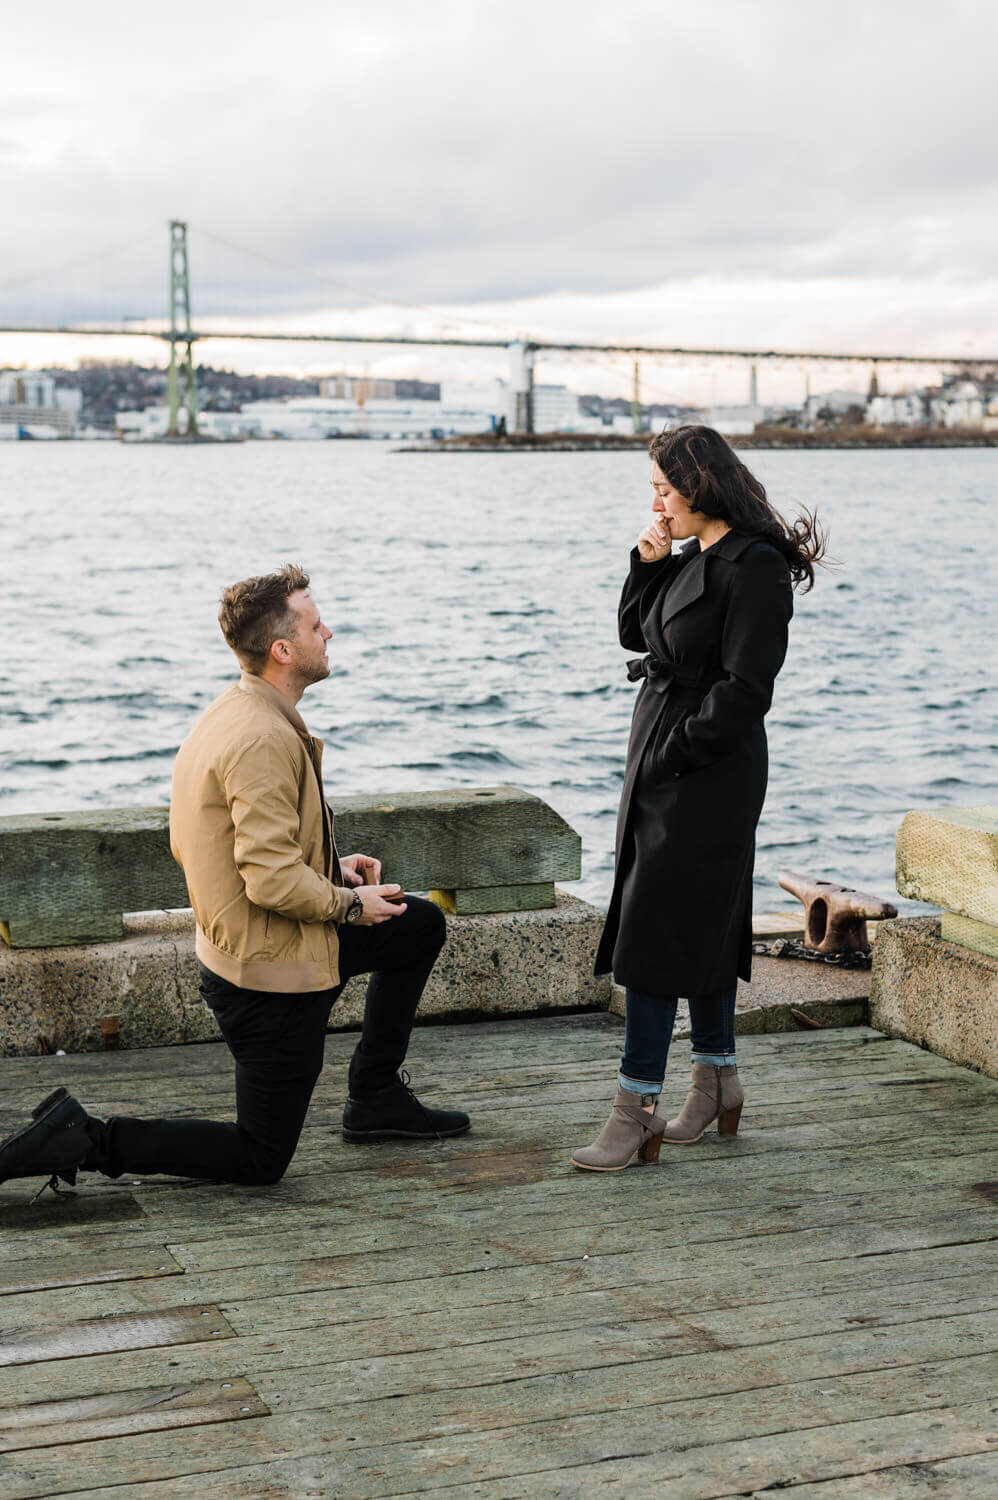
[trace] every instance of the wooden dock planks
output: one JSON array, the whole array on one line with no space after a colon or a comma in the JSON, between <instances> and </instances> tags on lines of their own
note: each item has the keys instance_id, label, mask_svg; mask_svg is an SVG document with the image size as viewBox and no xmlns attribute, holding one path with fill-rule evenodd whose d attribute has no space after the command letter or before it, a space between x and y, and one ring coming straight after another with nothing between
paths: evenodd
<instances>
[{"instance_id":1,"label":"wooden dock planks","mask_svg":"<svg viewBox=\"0 0 998 1500\"><path fill-rule=\"evenodd\" d=\"M351 1038L334 1036L299 1153L285 1182L261 1191L192 1183L87 1180L77 1199L27 1210L28 1183L0 1186L0 1341L18 1366L0 1373L0 1500L57 1494L137 1500L186 1495L504 1496L654 1493L676 1500L787 1488L800 1500L893 1500L928 1492L990 1496L998 1487L998 1084L865 1028L745 1038L739 1045L748 1099L738 1140L662 1154L661 1166L607 1177L572 1172L567 1155L599 1127L611 1096L622 1023L607 1015L419 1029L408 1065L425 1097L466 1103L475 1121L471 1135L445 1144L346 1148L336 1132ZM231 1116L231 1062L220 1046L164 1050L80 1058L4 1061L3 1130L58 1081L75 1088L88 1108ZM666 1099L678 1103L686 1079L676 1066Z\"/></svg>"}]
</instances>

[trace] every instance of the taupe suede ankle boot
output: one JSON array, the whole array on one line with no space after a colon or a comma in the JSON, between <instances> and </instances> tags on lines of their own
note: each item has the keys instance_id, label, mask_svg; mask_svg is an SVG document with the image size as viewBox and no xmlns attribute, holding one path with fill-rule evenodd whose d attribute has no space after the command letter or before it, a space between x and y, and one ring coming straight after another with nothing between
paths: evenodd
<instances>
[{"instance_id":1,"label":"taupe suede ankle boot","mask_svg":"<svg viewBox=\"0 0 998 1500\"><path fill-rule=\"evenodd\" d=\"M657 1161L665 1122L662 1116L647 1111L641 1104L651 1102L653 1096L641 1095L618 1087L609 1119L595 1142L587 1147L576 1150L571 1159L572 1164L581 1169L597 1171L614 1171L624 1169L636 1159L641 1164Z\"/></svg>"},{"instance_id":2,"label":"taupe suede ankle boot","mask_svg":"<svg viewBox=\"0 0 998 1500\"><path fill-rule=\"evenodd\" d=\"M745 1096L735 1066L716 1066L695 1062L692 1069L692 1080L690 1090L678 1116L668 1121L662 1139L672 1144L691 1144L699 1141L714 1120L718 1120L718 1134L723 1137L735 1137Z\"/></svg>"}]
</instances>

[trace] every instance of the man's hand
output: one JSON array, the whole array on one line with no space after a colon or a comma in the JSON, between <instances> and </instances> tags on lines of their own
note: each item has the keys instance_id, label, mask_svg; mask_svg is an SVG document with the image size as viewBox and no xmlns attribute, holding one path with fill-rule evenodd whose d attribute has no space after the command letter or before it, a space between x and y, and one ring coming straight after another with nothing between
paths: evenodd
<instances>
[{"instance_id":1,"label":"man's hand","mask_svg":"<svg viewBox=\"0 0 998 1500\"><path fill-rule=\"evenodd\" d=\"M659 517L638 536L637 545L640 558L644 563L659 562L670 554L672 546L672 535L665 517Z\"/></svg>"},{"instance_id":2,"label":"man's hand","mask_svg":"<svg viewBox=\"0 0 998 1500\"><path fill-rule=\"evenodd\" d=\"M382 866L378 859L360 853L340 858L340 864L346 886L352 887L376 885L380 881Z\"/></svg>"},{"instance_id":3,"label":"man's hand","mask_svg":"<svg viewBox=\"0 0 998 1500\"><path fill-rule=\"evenodd\" d=\"M359 886L356 891L363 906L363 914L356 919L355 925L360 926L376 925L404 913L407 909L406 903L393 903L384 899L383 893L398 895L402 888L397 884Z\"/></svg>"}]
</instances>

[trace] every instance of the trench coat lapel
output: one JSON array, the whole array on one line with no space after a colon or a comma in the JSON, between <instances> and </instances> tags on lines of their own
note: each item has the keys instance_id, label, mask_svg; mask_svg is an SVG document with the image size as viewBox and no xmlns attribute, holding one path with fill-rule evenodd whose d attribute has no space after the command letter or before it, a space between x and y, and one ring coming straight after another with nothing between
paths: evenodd
<instances>
[{"instance_id":1,"label":"trench coat lapel","mask_svg":"<svg viewBox=\"0 0 998 1500\"><path fill-rule=\"evenodd\" d=\"M675 585L667 594L661 610L649 624L656 634L661 635L666 625L679 613L702 597L707 584L707 570L719 556L730 561L737 561L753 541L752 537L732 530L706 551L698 567L696 555L685 567Z\"/></svg>"},{"instance_id":2,"label":"trench coat lapel","mask_svg":"<svg viewBox=\"0 0 998 1500\"><path fill-rule=\"evenodd\" d=\"M670 620L682 610L694 603L702 596L705 588L706 566L706 558L695 557L684 568L682 573L672 588L667 593L662 607L648 623L655 634L660 635Z\"/></svg>"}]
</instances>

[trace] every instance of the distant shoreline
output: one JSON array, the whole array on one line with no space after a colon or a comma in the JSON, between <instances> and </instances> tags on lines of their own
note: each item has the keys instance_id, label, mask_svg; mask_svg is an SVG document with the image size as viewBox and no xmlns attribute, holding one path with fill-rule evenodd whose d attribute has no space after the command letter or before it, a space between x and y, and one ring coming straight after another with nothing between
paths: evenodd
<instances>
[{"instance_id":1,"label":"distant shoreline","mask_svg":"<svg viewBox=\"0 0 998 1500\"><path fill-rule=\"evenodd\" d=\"M998 447L998 432L987 433L969 429L942 430L925 428L824 430L812 432L793 429L761 428L752 433L732 436L729 440L735 449L790 450L827 450L836 449L869 450L983 448ZM486 434L410 443L393 451L401 453L485 453L646 451L651 434L624 435L565 433L561 434L514 434L499 438Z\"/></svg>"}]
</instances>

